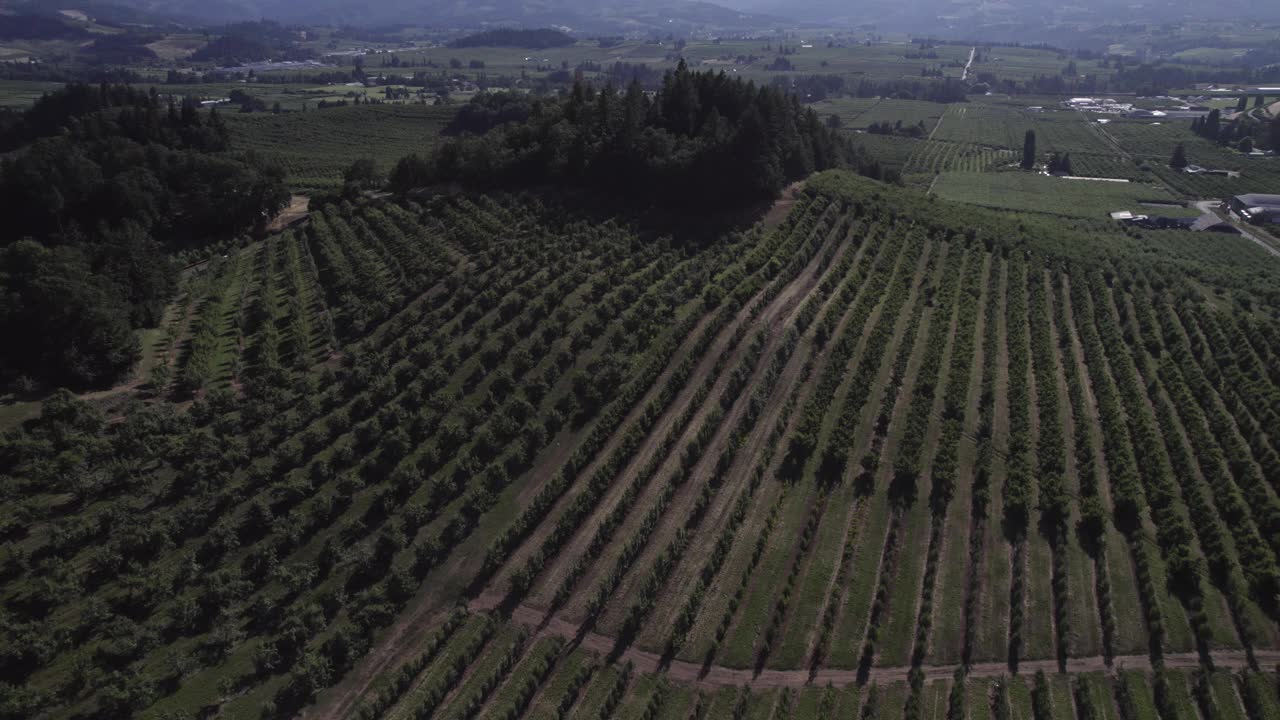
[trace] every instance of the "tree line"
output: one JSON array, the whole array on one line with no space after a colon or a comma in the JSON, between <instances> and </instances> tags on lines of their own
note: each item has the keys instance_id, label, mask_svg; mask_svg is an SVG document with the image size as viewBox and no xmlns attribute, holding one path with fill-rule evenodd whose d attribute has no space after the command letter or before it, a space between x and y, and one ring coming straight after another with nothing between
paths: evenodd
<instances>
[{"instance_id":1,"label":"tree line","mask_svg":"<svg viewBox=\"0 0 1280 720\"><path fill-rule=\"evenodd\" d=\"M683 61L651 99L636 82L621 94L610 87L598 89L579 81L564 99L533 99L517 94L499 94L478 98L449 129L460 135L427 156L411 155L401 160L390 174L391 187L400 193L416 187L455 182L478 188L555 184L607 190L639 203L662 203L675 207L740 207L774 197L789 182L826 168L849 167L868 175L883 177L885 172L868 155L823 123L816 113L782 91L714 73L691 72Z\"/></svg>"},{"instance_id":2,"label":"tree line","mask_svg":"<svg viewBox=\"0 0 1280 720\"><path fill-rule=\"evenodd\" d=\"M1206 116L1194 119L1191 125L1192 132L1206 139L1225 146L1231 146L1242 152L1248 153L1264 145L1274 150L1280 151L1280 116L1269 121L1259 119L1251 115L1245 107L1238 107L1235 115L1229 119L1224 119L1220 109L1212 109ZM1241 96L1240 105L1247 105L1247 98Z\"/></svg>"},{"instance_id":3,"label":"tree line","mask_svg":"<svg viewBox=\"0 0 1280 720\"><path fill-rule=\"evenodd\" d=\"M0 354L0 383L24 386L52 383L87 386L111 382L130 368L141 352L133 329L156 326L175 285L176 271L169 254L240 233L264 222L288 202L282 171L253 157L227 155L228 131L215 112L204 114L193 100L176 103L128 86L72 84L45 97L20 116L7 116L0 126L0 151L14 151L0 165L0 204L6 208L6 222L0 233L0 287L8 300L0 308L0 332L23 341L6 343Z\"/></svg>"}]
</instances>

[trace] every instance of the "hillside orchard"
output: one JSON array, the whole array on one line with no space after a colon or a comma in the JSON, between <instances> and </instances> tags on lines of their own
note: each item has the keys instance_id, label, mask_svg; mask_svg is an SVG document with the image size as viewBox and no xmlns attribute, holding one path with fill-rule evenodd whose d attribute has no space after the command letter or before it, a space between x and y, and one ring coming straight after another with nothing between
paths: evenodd
<instances>
[{"instance_id":1,"label":"hillside orchard","mask_svg":"<svg viewBox=\"0 0 1280 720\"><path fill-rule=\"evenodd\" d=\"M190 336L189 348L167 359L164 394L193 402L137 404L111 416L65 392L0 444L0 717L651 718L1277 718L1280 606L1280 267L1243 238L1192 239L1172 231L1139 233L1067 218L997 215L837 171L812 177L782 220L709 239L665 235L528 196L463 194L420 203L395 198L336 201L312 211L309 222L219 259L187 284L172 337Z\"/></svg>"}]
</instances>

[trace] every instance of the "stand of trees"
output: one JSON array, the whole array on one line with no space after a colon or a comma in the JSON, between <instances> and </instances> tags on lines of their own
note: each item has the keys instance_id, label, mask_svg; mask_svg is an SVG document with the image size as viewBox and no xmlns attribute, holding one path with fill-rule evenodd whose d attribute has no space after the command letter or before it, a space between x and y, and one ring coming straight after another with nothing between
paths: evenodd
<instances>
[{"instance_id":1,"label":"stand of trees","mask_svg":"<svg viewBox=\"0 0 1280 720\"><path fill-rule=\"evenodd\" d=\"M222 65L236 65L242 63L273 59L298 60L314 59L317 53L309 49L299 47L296 41L298 36L296 30L271 21L233 23L220 29L221 35L190 55L191 61L202 62L212 61Z\"/></svg>"},{"instance_id":2,"label":"stand of trees","mask_svg":"<svg viewBox=\"0 0 1280 720\"><path fill-rule=\"evenodd\" d=\"M140 351L132 330L157 324L177 278L170 254L245 231L267 220L289 201L281 171L252 158L226 155L227 131L216 113L203 114L193 101L167 105L157 96L125 86L71 85L50 95L0 129L0 151L15 151L0 164L0 203L7 211L0 237L0 333L13 340L0 348L0 384L58 383L82 387L110 383L130 367Z\"/></svg>"},{"instance_id":3,"label":"stand of trees","mask_svg":"<svg viewBox=\"0 0 1280 720\"><path fill-rule=\"evenodd\" d=\"M919 139L927 137L928 133L923 120L914 125L905 125L901 119L894 122L887 121L872 123L867 127L866 132L870 134L887 135L897 135Z\"/></svg>"},{"instance_id":4,"label":"stand of trees","mask_svg":"<svg viewBox=\"0 0 1280 720\"><path fill-rule=\"evenodd\" d=\"M1060 154L1055 151L1051 156L1047 166L1050 173L1058 173L1068 175L1073 175L1072 161L1069 153Z\"/></svg>"},{"instance_id":5,"label":"stand of trees","mask_svg":"<svg viewBox=\"0 0 1280 720\"><path fill-rule=\"evenodd\" d=\"M656 202L687 208L738 207L773 198L789 182L827 168L848 167L883 180L886 172L863 151L826 125L815 112L783 92L719 74L691 72L682 62L651 100L635 82L621 95L611 88L597 90L579 81L565 99L549 101L504 93L478 99L449 128L464 135L443 145L428 157L413 155L402 159L390 174L391 187L398 192L432 184L455 182L481 188L552 183L583 186L623 194L631 201Z\"/></svg>"},{"instance_id":6,"label":"stand of trees","mask_svg":"<svg viewBox=\"0 0 1280 720\"><path fill-rule=\"evenodd\" d=\"M1204 117L1193 120L1191 126L1192 132L1205 138L1223 145L1234 147L1242 152L1250 152L1256 147L1265 146L1280 152L1280 118L1275 118L1270 121L1260 120L1243 111L1239 112L1229 120L1223 120L1220 109L1213 109ZM1248 99L1241 97L1242 103Z\"/></svg>"},{"instance_id":7,"label":"stand of trees","mask_svg":"<svg viewBox=\"0 0 1280 720\"><path fill-rule=\"evenodd\" d=\"M523 30L519 29L499 28L465 36L450 43L450 47L459 48L482 47L516 47L534 49L547 49L572 45L576 42L573 37L561 31L549 28Z\"/></svg>"}]
</instances>

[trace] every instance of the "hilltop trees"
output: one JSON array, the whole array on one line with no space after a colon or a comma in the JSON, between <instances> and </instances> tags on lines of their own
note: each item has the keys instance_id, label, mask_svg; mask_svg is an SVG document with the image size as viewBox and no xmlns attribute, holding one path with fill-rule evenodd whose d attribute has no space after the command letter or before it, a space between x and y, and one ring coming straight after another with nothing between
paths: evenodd
<instances>
[{"instance_id":1,"label":"hilltop trees","mask_svg":"<svg viewBox=\"0 0 1280 720\"><path fill-rule=\"evenodd\" d=\"M0 355L0 374L45 379L63 384L88 385L112 378L129 368L140 354L140 343L131 331L129 306L110 278L93 272L88 254L75 247L48 248L27 238L0 250L0 282L6 295L17 300L0 304L0 333L11 340ZM138 263L148 263L159 272L142 281L158 285L153 289L166 294L170 286L166 261L153 251L133 259ZM156 292L141 292L145 299L151 300Z\"/></svg>"},{"instance_id":2,"label":"hilltop trees","mask_svg":"<svg viewBox=\"0 0 1280 720\"><path fill-rule=\"evenodd\" d=\"M884 177L884 170L825 123L816 113L782 91L714 73L695 73L681 63L677 70L666 75L661 89L651 100L635 82L622 94L609 87L600 91L580 81L563 101L532 100L512 93L481 98L451 128L465 134L437 149L430 158L405 158L391 173L392 189L403 192L414 186L407 183L462 182L475 187L522 186L556 183L606 189L640 203L660 202L689 207L732 207L774 197L786 183L822 169L850 166L869 176Z\"/></svg>"},{"instance_id":3,"label":"hilltop trees","mask_svg":"<svg viewBox=\"0 0 1280 720\"><path fill-rule=\"evenodd\" d=\"M156 325L174 285L175 272L166 255L251 229L279 210L289 199L280 171L253 158L228 155L228 132L216 113L203 114L195 102L163 103L159 96L125 86L75 84L46 96L0 133L0 152L19 149L0 162L0 204L7 212L0 234L0 292L7 298L0 312L0 331L24 341L6 343L0 351L0 383L20 378L84 386L109 382L130 366L139 351L129 329Z\"/></svg>"},{"instance_id":4,"label":"hilltop trees","mask_svg":"<svg viewBox=\"0 0 1280 720\"><path fill-rule=\"evenodd\" d=\"M1026 170L1034 169L1036 162L1036 135L1034 130L1027 130L1024 139L1024 146L1021 167Z\"/></svg>"},{"instance_id":5,"label":"hilltop trees","mask_svg":"<svg viewBox=\"0 0 1280 720\"><path fill-rule=\"evenodd\" d=\"M516 47L534 49L545 49L568 46L574 44L575 40L572 36L554 28L526 29L497 28L465 36L449 43L450 47L459 48L482 47Z\"/></svg>"}]
</instances>

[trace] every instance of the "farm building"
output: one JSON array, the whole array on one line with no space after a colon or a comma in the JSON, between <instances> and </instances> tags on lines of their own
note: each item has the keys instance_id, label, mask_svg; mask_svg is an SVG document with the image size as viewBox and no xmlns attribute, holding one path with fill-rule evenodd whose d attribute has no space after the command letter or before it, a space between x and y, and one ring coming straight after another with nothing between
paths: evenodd
<instances>
[{"instance_id":1,"label":"farm building","mask_svg":"<svg viewBox=\"0 0 1280 720\"><path fill-rule=\"evenodd\" d=\"M1230 197L1226 202L1230 210L1239 215L1242 219L1255 224L1280 224L1280 195L1264 194L1247 194Z\"/></svg>"}]
</instances>

